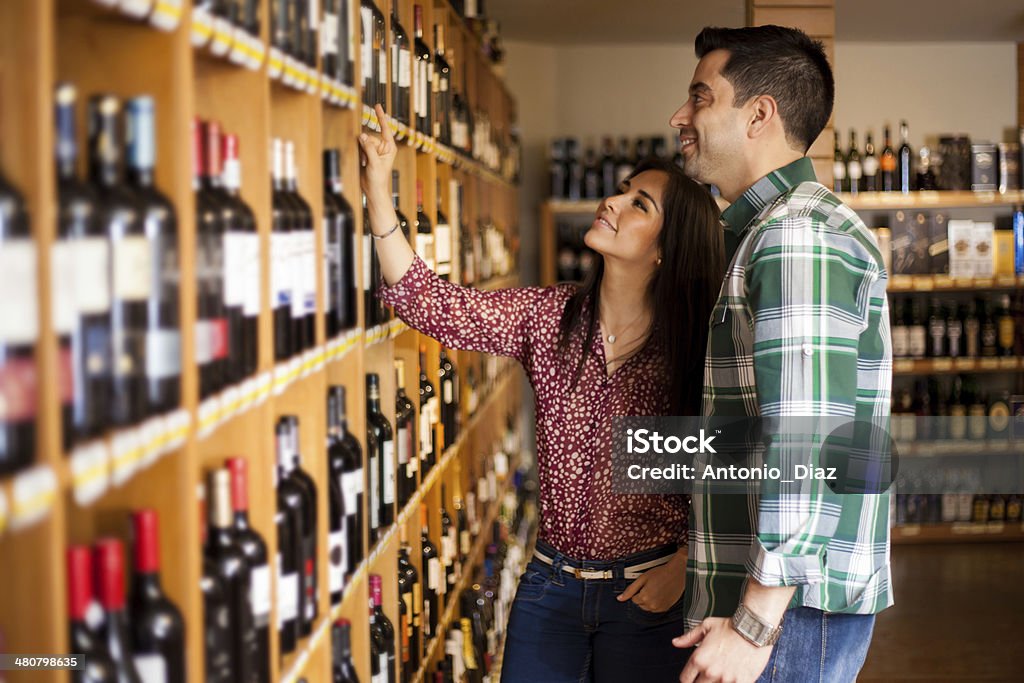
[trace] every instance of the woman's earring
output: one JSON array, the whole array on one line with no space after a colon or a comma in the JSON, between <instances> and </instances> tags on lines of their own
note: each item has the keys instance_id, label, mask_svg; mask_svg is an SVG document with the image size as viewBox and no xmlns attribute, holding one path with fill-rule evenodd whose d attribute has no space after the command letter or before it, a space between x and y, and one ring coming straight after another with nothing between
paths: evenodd
<instances>
[{"instance_id":1,"label":"woman's earring","mask_svg":"<svg viewBox=\"0 0 1024 683\"><path fill-rule=\"evenodd\" d=\"M660 257L659 257L656 262L656 265L660 266L662 262L662 258Z\"/></svg>"}]
</instances>

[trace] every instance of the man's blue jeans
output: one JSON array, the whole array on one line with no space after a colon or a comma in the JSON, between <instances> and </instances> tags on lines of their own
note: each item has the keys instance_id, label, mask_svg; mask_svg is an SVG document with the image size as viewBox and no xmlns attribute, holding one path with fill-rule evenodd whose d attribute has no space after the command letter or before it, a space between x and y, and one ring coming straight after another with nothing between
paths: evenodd
<instances>
[{"instance_id":1,"label":"man's blue jeans","mask_svg":"<svg viewBox=\"0 0 1024 683\"><path fill-rule=\"evenodd\" d=\"M676 649L670 640L683 633L683 598L664 613L649 613L630 601L623 603L615 599L632 582L623 578L623 567L659 557L657 550L612 562L586 562L587 569L612 569L617 578L606 580L578 580L535 559L530 562L521 580L511 609L502 666L502 683L622 683L634 681L646 683L676 683L691 651ZM568 558L539 542L539 547L559 565Z\"/></svg>"},{"instance_id":2,"label":"man's blue jeans","mask_svg":"<svg viewBox=\"0 0 1024 683\"><path fill-rule=\"evenodd\" d=\"M875 620L874 615L830 614L812 608L798 607L787 610L782 623L783 630L765 669L757 683L851 683L855 681L867 655Z\"/></svg>"}]
</instances>

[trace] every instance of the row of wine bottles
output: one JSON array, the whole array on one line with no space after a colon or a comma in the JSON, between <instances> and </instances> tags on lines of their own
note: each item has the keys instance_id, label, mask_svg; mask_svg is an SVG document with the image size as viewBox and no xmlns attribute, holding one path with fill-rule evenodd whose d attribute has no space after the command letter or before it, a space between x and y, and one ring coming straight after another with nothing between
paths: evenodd
<instances>
[{"instance_id":1,"label":"row of wine bottles","mask_svg":"<svg viewBox=\"0 0 1024 683\"><path fill-rule=\"evenodd\" d=\"M552 198L574 200L603 198L615 194L622 180L629 175L636 164L650 156L669 160L669 146L664 135L636 137L631 144L630 139L624 136L619 138L617 145L611 136L603 136L599 153L591 140L583 153L578 139L573 137L552 139L549 152L549 164L550 194ZM683 159L676 142L672 161L682 167Z\"/></svg>"}]
</instances>

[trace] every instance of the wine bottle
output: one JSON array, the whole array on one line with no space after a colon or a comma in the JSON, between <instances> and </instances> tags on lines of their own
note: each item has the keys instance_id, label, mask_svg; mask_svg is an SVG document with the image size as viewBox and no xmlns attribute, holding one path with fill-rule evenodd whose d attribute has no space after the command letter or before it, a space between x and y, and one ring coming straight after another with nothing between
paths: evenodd
<instances>
[{"instance_id":1,"label":"wine bottle","mask_svg":"<svg viewBox=\"0 0 1024 683\"><path fill-rule=\"evenodd\" d=\"M316 288L315 238L312 209L298 191L298 179L294 145L291 141L286 141L284 146L285 156L286 190L293 206L293 215L297 216L299 223L293 236L294 244L293 268L297 268L294 277L295 287L293 291L292 308L293 323L300 332L300 342L299 350L303 351L313 347L315 343Z\"/></svg>"},{"instance_id":2,"label":"wine bottle","mask_svg":"<svg viewBox=\"0 0 1024 683\"><path fill-rule=\"evenodd\" d=\"M367 429L372 431L379 448L376 471L379 526L377 530L377 541L386 530L394 521L394 511L396 478L395 467L395 448L392 426L381 411L379 375L371 373L367 375Z\"/></svg>"},{"instance_id":3,"label":"wine bottle","mask_svg":"<svg viewBox=\"0 0 1024 683\"><path fill-rule=\"evenodd\" d=\"M446 215L442 209L443 203L440 179L437 183L437 212L434 248L435 246L436 272L442 279L449 280L452 272L452 235L451 228Z\"/></svg>"},{"instance_id":4,"label":"wine bottle","mask_svg":"<svg viewBox=\"0 0 1024 683\"><path fill-rule=\"evenodd\" d=\"M299 636L300 614L304 613L305 594L303 573L304 563L302 542L305 520L302 509L304 498L302 489L288 476L292 462L289 451L288 424L279 421L275 429L277 457L277 466L274 470L274 481L277 498L275 521L278 543L276 570L277 624L281 654L286 654L295 650Z\"/></svg>"},{"instance_id":5,"label":"wine bottle","mask_svg":"<svg viewBox=\"0 0 1024 683\"><path fill-rule=\"evenodd\" d=\"M909 143L908 123L904 120L900 122L900 138L901 144L897 154L897 188L900 192L907 193L915 189L915 175L913 167L913 160L914 156Z\"/></svg>"},{"instance_id":6,"label":"wine bottle","mask_svg":"<svg viewBox=\"0 0 1024 683\"><path fill-rule=\"evenodd\" d=\"M884 146L880 160L881 180L881 185L879 189L882 191L894 191L897 187L897 159L891 143L891 135L889 126L888 125L883 128L884 140Z\"/></svg>"},{"instance_id":7,"label":"wine bottle","mask_svg":"<svg viewBox=\"0 0 1024 683\"><path fill-rule=\"evenodd\" d=\"M847 184L849 193L857 195L862 189L863 168L857 142L856 132L851 129L849 146L845 159L848 179Z\"/></svg>"},{"instance_id":8,"label":"wine bottle","mask_svg":"<svg viewBox=\"0 0 1024 683\"><path fill-rule=\"evenodd\" d=\"M354 0L340 0L339 13L339 56L338 54L340 72L339 79L346 86L355 87L355 80L354 55L356 51L356 44L355 25L350 4Z\"/></svg>"},{"instance_id":9,"label":"wine bottle","mask_svg":"<svg viewBox=\"0 0 1024 683\"><path fill-rule=\"evenodd\" d=\"M451 69L445 55L444 24L435 24L434 29L435 46L434 65L434 82L431 87L434 99L434 137L442 144L451 146L451 102L450 89Z\"/></svg>"},{"instance_id":10,"label":"wine bottle","mask_svg":"<svg viewBox=\"0 0 1024 683\"><path fill-rule=\"evenodd\" d=\"M325 201L324 232L325 314L327 337L333 338L343 331L355 327L357 320L356 295L359 289L355 266L356 241L354 216L351 206L343 195L340 167L341 153L339 149L329 149L324 152Z\"/></svg>"},{"instance_id":11,"label":"wine bottle","mask_svg":"<svg viewBox=\"0 0 1024 683\"><path fill-rule=\"evenodd\" d=\"M444 582L445 586L441 591L444 596L446 608L450 599L454 592L458 574L457 566L458 532L449 515L446 505L448 499L446 493L446 486L442 483L441 490L440 512L441 522L441 546L440 553L441 564L444 570Z\"/></svg>"},{"instance_id":12,"label":"wine bottle","mask_svg":"<svg viewBox=\"0 0 1024 683\"><path fill-rule=\"evenodd\" d=\"M374 76L374 64L375 56L372 51L373 23L373 17L372 0L360 0L360 40L362 82L362 100L364 105L373 106L376 94Z\"/></svg>"},{"instance_id":13,"label":"wine bottle","mask_svg":"<svg viewBox=\"0 0 1024 683\"><path fill-rule=\"evenodd\" d=\"M147 308L146 364L145 371L148 405L153 412L168 412L181 404L181 345L179 288L180 272L177 219L173 204L155 187L154 176L156 146L155 131L155 105L152 96L131 98L126 104L126 177L140 204L145 235L150 245L152 261L149 271L152 277Z\"/></svg>"},{"instance_id":14,"label":"wine bottle","mask_svg":"<svg viewBox=\"0 0 1024 683\"><path fill-rule=\"evenodd\" d=\"M878 190L878 179L879 163L875 153L875 149L872 137L872 132L866 133L865 154L862 164L864 192L874 192Z\"/></svg>"},{"instance_id":15,"label":"wine bottle","mask_svg":"<svg viewBox=\"0 0 1024 683\"><path fill-rule=\"evenodd\" d=\"M254 212L241 197L241 165L239 155L239 140L236 134L227 134L222 137L223 174L221 183L227 198L234 206L235 224L225 233L225 302L241 302L241 318L230 327L231 339L239 357L236 379L243 379L254 374L258 367L259 314L262 306L260 239Z\"/></svg>"},{"instance_id":16,"label":"wine bottle","mask_svg":"<svg viewBox=\"0 0 1024 683\"><path fill-rule=\"evenodd\" d=\"M369 579L373 608L373 614L371 622L371 632L376 630L379 635L378 641L382 644L383 653L379 655L381 666L384 672L381 679L390 683L396 683L396 644L394 627L383 611L382 602L382 577L373 573Z\"/></svg>"},{"instance_id":17,"label":"wine bottle","mask_svg":"<svg viewBox=\"0 0 1024 683\"><path fill-rule=\"evenodd\" d=\"M204 682L209 683L234 683L230 645L232 637L229 596L227 586L217 571L217 565L211 557L204 552L202 556L202 573L200 585L203 601L204 669ZM208 534L206 495L206 485L200 482L197 488L200 504L200 515L199 513L202 548L207 548Z\"/></svg>"},{"instance_id":18,"label":"wine bottle","mask_svg":"<svg viewBox=\"0 0 1024 683\"><path fill-rule=\"evenodd\" d=\"M93 598L93 581L92 560L88 546L74 545L67 549L67 580L69 607L70 649L85 659L84 668L70 672L72 683L113 683L117 680L114 665L95 627L99 617L97 613L99 609Z\"/></svg>"},{"instance_id":19,"label":"wine bottle","mask_svg":"<svg viewBox=\"0 0 1024 683\"><path fill-rule=\"evenodd\" d=\"M371 679L371 683L387 683L387 656L382 632L377 627L372 589L369 601L369 634Z\"/></svg>"},{"instance_id":20,"label":"wine bottle","mask_svg":"<svg viewBox=\"0 0 1024 683\"><path fill-rule=\"evenodd\" d=\"M423 590L422 625L422 658L426 658L428 643L437 636L437 632L440 615L440 597L444 592L446 586L437 549L430 539L428 510L426 504L421 504L420 510L422 568L424 573Z\"/></svg>"},{"instance_id":21,"label":"wine bottle","mask_svg":"<svg viewBox=\"0 0 1024 683\"><path fill-rule=\"evenodd\" d=\"M255 680L259 683L270 683L270 662L269 625L271 601L271 581L267 547L263 538L251 525L249 521L248 463L244 457L227 458L226 464L231 476L231 503L234 516L232 528L235 544L245 557L250 569L250 602L252 607L255 635L252 655Z\"/></svg>"},{"instance_id":22,"label":"wine bottle","mask_svg":"<svg viewBox=\"0 0 1024 683\"><path fill-rule=\"evenodd\" d=\"M362 277L365 323L367 327L373 327L381 322L381 303L376 296L379 279L379 263L376 256L376 250L373 244L372 232L370 225L366 194L362 194L362 217L363 233L362 240L363 252L362 256L363 262Z\"/></svg>"},{"instance_id":23,"label":"wine bottle","mask_svg":"<svg viewBox=\"0 0 1024 683\"><path fill-rule=\"evenodd\" d=\"M839 193L844 192L847 188L847 183L846 179L847 173L846 161L840 146L840 137L838 129L834 131L833 175L833 192Z\"/></svg>"},{"instance_id":24,"label":"wine bottle","mask_svg":"<svg viewBox=\"0 0 1024 683\"><path fill-rule=\"evenodd\" d=\"M329 391L329 420L333 434L328 447L328 461L331 476L339 482L344 504L346 537L345 544L348 563L344 570L349 578L354 574L363 557L363 539L367 537L365 516L363 512L363 502L366 485L362 459L362 449L357 439L348 429L346 410L346 392L344 386L332 386Z\"/></svg>"},{"instance_id":25,"label":"wine bottle","mask_svg":"<svg viewBox=\"0 0 1024 683\"><path fill-rule=\"evenodd\" d=\"M256 636L253 606L251 600L251 570L246 556L235 541L231 493L231 476L227 469L216 469L210 475L210 487L209 530L205 552L213 561L216 573L224 583L229 606L231 667L235 681L252 681L254 665L252 654L256 649Z\"/></svg>"},{"instance_id":26,"label":"wine bottle","mask_svg":"<svg viewBox=\"0 0 1024 683\"><path fill-rule=\"evenodd\" d=\"M302 469L299 442L298 417L293 415L285 415L280 418L280 422L284 422L289 439L289 450L291 461L289 476L302 490L303 499L304 531L302 536L304 589L305 593L304 609L300 614L300 635L305 636L310 634L319 612L319 569L317 559L317 489L315 483L308 473Z\"/></svg>"},{"instance_id":27,"label":"wine bottle","mask_svg":"<svg viewBox=\"0 0 1024 683\"><path fill-rule=\"evenodd\" d=\"M430 51L423 38L423 7L417 3L414 7L414 49L415 53L414 72L415 91L414 100L414 106L416 118L415 125L417 131L426 135L433 135L432 120L432 101L433 63Z\"/></svg>"},{"instance_id":28,"label":"wine bottle","mask_svg":"<svg viewBox=\"0 0 1024 683\"><path fill-rule=\"evenodd\" d=\"M391 104L396 120L406 125L410 125L410 98L412 74L412 61L410 41L406 32L402 26L397 11L397 4L392 3L392 9L390 25L391 67L390 75L391 87Z\"/></svg>"},{"instance_id":29,"label":"wine bottle","mask_svg":"<svg viewBox=\"0 0 1024 683\"><path fill-rule=\"evenodd\" d=\"M372 4L373 16L373 50L375 57L375 103L385 104L387 97L388 69L387 62L388 56L386 42L386 24L384 15L378 8L376 4Z\"/></svg>"},{"instance_id":30,"label":"wine bottle","mask_svg":"<svg viewBox=\"0 0 1024 683\"><path fill-rule=\"evenodd\" d=\"M114 538L101 538L94 544L94 562L98 573L97 582L97 590L100 604L104 611L104 620L100 632L108 654L115 670L115 680L119 683L143 683L132 658L131 629L126 610L124 552L122 542Z\"/></svg>"},{"instance_id":31,"label":"wine bottle","mask_svg":"<svg viewBox=\"0 0 1024 683\"><path fill-rule=\"evenodd\" d=\"M160 567L158 517L154 509L142 509L132 514L134 538L135 558L130 607L133 660L140 677L147 683L183 683L186 679L186 666L184 646L184 621L179 609L168 599L161 586L159 571Z\"/></svg>"},{"instance_id":32,"label":"wine bottle","mask_svg":"<svg viewBox=\"0 0 1024 683\"><path fill-rule=\"evenodd\" d=\"M109 246L96 219L96 196L77 176L78 152L75 109L77 95L74 86L68 83L59 83L55 92L55 154L58 197L56 234L50 255L52 318L58 345L58 389L61 403L62 445L65 451L76 441L89 438L100 433L105 425L107 398L109 391Z\"/></svg>"},{"instance_id":33,"label":"wine bottle","mask_svg":"<svg viewBox=\"0 0 1024 683\"><path fill-rule=\"evenodd\" d=\"M297 346L292 321L293 278L292 255L293 215L284 187L284 154L282 141L275 137L272 142L272 228L270 248L271 268L271 303L273 311L275 360L284 361L296 352Z\"/></svg>"},{"instance_id":34,"label":"wine bottle","mask_svg":"<svg viewBox=\"0 0 1024 683\"><path fill-rule=\"evenodd\" d=\"M430 270L436 271L434 234L431 223L424 211L423 188L423 180L416 180L417 197L416 230L416 252Z\"/></svg>"},{"instance_id":35,"label":"wine bottle","mask_svg":"<svg viewBox=\"0 0 1024 683\"><path fill-rule=\"evenodd\" d=\"M332 677L333 683L360 683L352 658L351 645L351 622L346 619L339 619L334 624L332 630Z\"/></svg>"},{"instance_id":36,"label":"wine bottle","mask_svg":"<svg viewBox=\"0 0 1024 683\"><path fill-rule=\"evenodd\" d=\"M339 480L334 477L328 477L329 519L328 548L328 588L331 607L341 604L345 580L345 574L348 563L347 556L347 538L346 519L343 494L341 490Z\"/></svg>"},{"instance_id":37,"label":"wine bottle","mask_svg":"<svg viewBox=\"0 0 1024 683\"><path fill-rule=\"evenodd\" d=\"M406 635L408 642L408 665L403 668L403 677L410 681L419 668L423 622L422 618L423 600L422 585L419 578L419 573L411 561L409 555L409 545L406 538L406 528L403 524L400 528L400 546L398 556L398 582L399 596L406 607L408 621Z\"/></svg>"},{"instance_id":38,"label":"wine bottle","mask_svg":"<svg viewBox=\"0 0 1024 683\"><path fill-rule=\"evenodd\" d=\"M398 504L402 509L414 494L418 485L417 478L419 467L419 460L416 452L415 443L417 436L415 416L416 412L415 407L405 392L405 364L403 359L399 358L395 360L396 386L396 410L395 414L397 465L396 481Z\"/></svg>"},{"instance_id":39,"label":"wine bottle","mask_svg":"<svg viewBox=\"0 0 1024 683\"><path fill-rule=\"evenodd\" d=\"M108 398L111 421L116 425L134 424L148 415L146 389L147 303L151 295L152 275L152 248L146 236L137 199L122 182L120 175L121 152L118 119L121 107L119 100L111 95L98 95L90 98L88 109L90 162L90 181L99 199L97 207L99 221L110 242L111 256L110 268L111 296L110 334L112 354L111 373L111 393Z\"/></svg>"},{"instance_id":40,"label":"wine bottle","mask_svg":"<svg viewBox=\"0 0 1024 683\"><path fill-rule=\"evenodd\" d=\"M319 48L323 73L328 77L339 81L339 13L338 0L324 0L322 18L320 22L320 44Z\"/></svg>"},{"instance_id":41,"label":"wine bottle","mask_svg":"<svg viewBox=\"0 0 1024 683\"><path fill-rule=\"evenodd\" d=\"M452 446L458 438L459 424L459 388L457 371L453 363L447 354L443 345L440 350L440 358L439 381L441 389L441 402L440 411L444 434L444 441L443 446L445 450Z\"/></svg>"},{"instance_id":42,"label":"wine bottle","mask_svg":"<svg viewBox=\"0 0 1024 683\"><path fill-rule=\"evenodd\" d=\"M204 132L202 123L197 117L193 123L192 133L193 149L193 189L196 194L196 264L198 304L194 337L195 361L199 371L200 398L206 398L220 390L224 384L226 321L223 303L223 236L225 231L219 204L215 195L203 181L207 174L203 140Z\"/></svg>"},{"instance_id":43,"label":"wine bottle","mask_svg":"<svg viewBox=\"0 0 1024 683\"><path fill-rule=\"evenodd\" d=\"M30 229L28 215L23 199L0 175L0 295L5 303L4 315L0 319L0 399L3 408L0 412L0 475L13 472L29 465L33 460L36 448L36 419L38 407L38 380L34 351L39 332L37 281L37 251Z\"/></svg>"},{"instance_id":44,"label":"wine bottle","mask_svg":"<svg viewBox=\"0 0 1024 683\"><path fill-rule=\"evenodd\" d=\"M419 365L420 369L419 382L420 413L418 422L419 428L419 443L422 477L426 476L436 463L438 456L438 447L437 426L440 419L439 408L439 400L437 393L426 372L426 346L421 343L419 351Z\"/></svg>"}]
</instances>

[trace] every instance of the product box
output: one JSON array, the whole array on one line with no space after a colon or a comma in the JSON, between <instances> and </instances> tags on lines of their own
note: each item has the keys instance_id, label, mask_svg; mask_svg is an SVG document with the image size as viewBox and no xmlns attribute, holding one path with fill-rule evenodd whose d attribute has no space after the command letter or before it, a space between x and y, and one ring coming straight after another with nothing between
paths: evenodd
<instances>
[{"instance_id":1,"label":"product box","mask_svg":"<svg viewBox=\"0 0 1024 683\"><path fill-rule=\"evenodd\" d=\"M972 175L971 190L976 191L996 191L997 185L998 163L997 165L998 149L995 143L976 143L971 145L972 155Z\"/></svg>"},{"instance_id":2,"label":"product box","mask_svg":"<svg viewBox=\"0 0 1024 683\"><path fill-rule=\"evenodd\" d=\"M1015 255L1014 232L1011 230L997 229L994 232L994 273L996 276L1005 275L1015 275Z\"/></svg>"},{"instance_id":3,"label":"product box","mask_svg":"<svg viewBox=\"0 0 1024 683\"><path fill-rule=\"evenodd\" d=\"M1021 147L1019 143L1000 143L998 147L999 153L999 175L998 192L1003 193L1021 189L1020 160Z\"/></svg>"},{"instance_id":4,"label":"product box","mask_svg":"<svg viewBox=\"0 0 1024 683\"><path fill-rule=\"evenodd\" d=\"M974 263L974 277L979 278L992 277L994 273L994 226L992 222L975 221L972 227L972 259Z\"/></svg>"},{"instance_id":5,"label":"product box","mask_svg":"<svg viewBox=\"0 0 1024 683\"><path fill-rule=\"evenodd\" d=\"M947 225L947 230L949 249L949 273L952 277L969 278L974 276L974 264L972 256L973 220L948 220Z\"/></svg>"},{"instance_id":6,"label":"product box","mask_svg":"<svg viewBox=\"0 0 1024 683\"><path fill-rule=\"evenodd\" d=\"M929 260L929 272L933 274L949 274L949 245L947 229L947 215L942 212L935 212L930 214L926 214L928 218L927 222L929 238L928 250Z\"/></svg>"},{"instance_id":7,"label":"product box","mask_svg":"<svg viewBox=\"0 0 1024 683\"><path fill-rule=\"evenodd\" d=\"M900 211L895 212L891 236L892 262L892 275L917 275L929 273L930 265L928 251L930 239L927 214L923 212Z\"/></svg>"}]
</instances>

